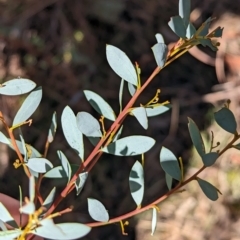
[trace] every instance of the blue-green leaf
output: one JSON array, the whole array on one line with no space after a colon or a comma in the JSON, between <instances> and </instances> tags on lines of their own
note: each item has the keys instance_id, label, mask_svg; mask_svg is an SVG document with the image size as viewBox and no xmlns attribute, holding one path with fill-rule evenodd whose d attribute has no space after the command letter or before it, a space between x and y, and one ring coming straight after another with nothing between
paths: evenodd
<instances>
[{"instance_id":1,"label":"blue-green leaf","mask_svg":"<svg viewBox=\"0 0 240 240\"><path fill-rule=\"evenodd\" d=\"M167 46L163 43L158 43L156 44L152 47L152 49L153 53L158 66L162 68L165 64L167 56L168 50Z\"/></svg>"},{"instance_id":2,"label":"blue-green leaf","mask_svg":"<svg viewBox=\"0 0 240 240\"><path fill-rule=\"evenodd\" d=\"M23 231L19 229L13 229L15 230L1 231L0 232L0 240L12 240L18 237L19 236L20 236Z\"/></svg>"},{"instance_id":3,"label":"blue-green leaf","mask_svg":"<svg viewBox=\"0 0 240 240\"><path fill-rule=\"evenodd\" d=\"M29 158L35 158L43 156L35 149L35 148L30 145L26 144L25 147L26 145L27 153ZM21 154L24 154L25 152L24 148L23 147L22 142L18 140L16 140L16 143ZM14 150L12 143L11 145L10 143L9 147L13 149ZM10 139L9 140L10 142Z\"/></svg>"},{"instance_id":4,"label":"blue-green leaf","mask_svg":"<svg viewBox=\"0 0 240 240\"><path fill-rule=\"evenodd\" d=\"M146 129L148 128L148 120L145 108L143 107L137 107L135 108L131 111L132 113L136 118L143 128Z\"/></svg>"},{"instance_id":5,"label":"blue-green leaf","mask_svg":"<svg viewBox=\"0 0 240 240\"><path fill-rule=\"evenodd\" d=\"M88 137L101 137L102 135L100 128L100 125L98 121L90 114L86 112L79 112L77 115L77 125L79 129L82 133Z\"/></svg>"},{"instance_id":6,"label":"blue-green leaf","mask_svg":"<svg viewBox=\"0 0 240 240\"><path fill-rule=\"evenodd\" d=\"M76 151L77 151L79 157L83 160L84 158L84 146L82 133L79 129L77 125L77 122L75 114L69 106L66 106L64 109L61 117L62 127L65 138L70 146Z\"/></svg>"},{"instance_id":7,"label":"blue-green leaf","mask_svg":"<svg viewBox=\"0 0 240 240\"><path fill-rule=\"evenodd\" d=\"M31 146L27 144L25 145L26 147L24 150L24 147L21 141L17 140L16 139L16 143L19 149L20 153L24 155L25 153L25 149L27 148L28 149L28 153L30 158L37 157L41 157L41 155L36 149ZM10 145L8 146L14 150L13 145L11 143L11 139L7 138L1 131L0 134L0 142Z\"/></svg>"},{"instance_id":8,"label":"blue-green leaf","mask_svg":"<svg viewBox=\"0 0 240 240\"><path fill-rule=\"evenodd\" d=\"M203 156L205 153L205 148L203 140L199 130L197 126L194 121L190 118L188 118L189 124L188 122L188 127L189 131L193 144L200 156Z\"/></svg>"},{"instance_id":9,"label":"blue-green leaf","mask_svg":"<svg viewBox=\"0 0 240 240\"><path fill-rule=\"evenodd\" d=\"M164 39L162 35L163 34L158 33L156 34L155 35L157 42L158 43L164 43Z\"/></svg>"},{"instance_id":10,"label":"blue-green leaf","mask_svg":"<svg viewBox=\"0 0 240 240\"><path fill-rule=\"evenodd\" d=\"M4 223L8 224L13 227L16 228L18 227L17 224L14 219L9 212L1 202L0 203L0 221L1 219Z\"/></svg>"},{"instance_id":11,"label":"blue-green leaf","mask_svg":"<svg viewBox=\"0 0 240 240\"><path fill-rule=\"evenodd\" d=\"M48 171L52 168L53 168L53 167L52 163L48 160L44 158L30 158L26 164L29 168L38 173L44 173Z\"/></svg>"},{"instance_id":12,"label":"blue-green leaf","mask_svg":"<svg viewBox=\"0 0 240 240\"><path fill-rule=\"evenodd\" d=\"M135 69L133 65L125 53L116 47L111 45L107 45L106 48L106 54L108 63L115 73L123 79L131 83L132 84L137 86L138 83L136 70Z\"/></svg>"},{"instance_id":13,"label":"blue-green leaf","mask_svg":"<svg viewBox=\"0 0 240 240\"><path fill-rule=\"evenodd\" d=\"M68 182L70 181L72 172L70 164L68 160L64 154L62 153L64 152L58 151L57 152L58 156L61 162L63 169L65 172L65 173L68 178Z\"/></svg>"},{"instance_id":14,"label":"blue-green leaf","mask_svg":"<svg viewBox=\"0 0 240 240\"><path fill-rule=\"evenodd\" d=\"M1 84L0 87L0 94L6 95L10 95L12 96L24 94L29 92L35 88L36 86L36 84L32 81L28 79L20 78L16 78L18 79L13 79Z\"/></svg>"},{"instance_id":15,"label":"blue-green leaf","mask_svg":"<svg viewBox=\"0 0 240 240\"><path fill-rule=\"evenodd\" d=\"M149 137L145 136L129 136L124 138L123 138L116 141L103 148L102 151L108 153L119 156L130 156L139 155L146 152L152 148L155 143L155 140Z\"/></svg>"},{"instance_id":16,"label":"blue-green leaf","mask_svg":"<svg viewBox=\"0 0 240 240\"><path fill-rule=\"evenodd\" d=\"M144 191L144 174L142 164L138 161L136 161L132 168L130 173L129 180L130 191L133 198L138 207L140 207L142 202Z\"/></svg>"},{"instance_id":17,"label":"blue-green leaf","mask_svg":"<svg viewBox=\"0 0 240 240\"><path fill-rule=\"evenodd\" d=\"M1 132L0 133L0 142L10 145L11 143L9 139Z\"/></svg>"},{"instance_id":18,"label":"blue-green leaf","mask_svg":"<svg viewBox=\"0 0 240 240\"><path fill-rule=\"evenodd\" d=\"M95 199L89 198L88 199L88 211L91 217L96 221L104 222L108 222L109 220L109 215L103 204L99 201Z\"/></svg>"},{"instance_id":19,"label":"blue-green leaf","mask_svg":"<svg viewBox=\"0 0 240 240\"><path fill-rule=\"evenodd\" d=\"M116 117L116 116L113 110L109 104L100 96L97 94L93 92L88 90L84 90L84 93L86 98L91 105L98 113L102 115L106 118L112 121L115 121Z\"/></svg>"},{"instance_id":20,"label":"blue-green leaf","mask_svg":"<svg viewBox=\"0 0 240 240\"><path fill-rule=\"evenodd\" d=\"M24 139L22 135L22 133L20 130L20 135L19 135L22 145L23 152L24 158L24 162L27 162L28 159L26 147Z\"/></svg>"},{"instance_id":21,"label":"blue-green leaf","mask_svg":"<svg viewBox=\"0 0 240 240\"><path fill-rule=\"evenodd\" d=\"M230 109L229 111L229 109L225 107L215 113L214 114L215 119L218 125L226 131L231 133L234 134L235 134L237 129L237 124L234 115Z\"/></svg>"},{"instance_id":22,"label":"blue-green leaf","mask_svg":"<svg viewBox=\"0 0 240 240\"><path fill-rule=\"evenodd\" d=\"M168 149L164 147L163 146L160 152L160 163L164 171L168 174L173 178L179 181L181 180L181 172L178 161L174 154Z\"/></svg>"},{"instance_id":23,"label":"blue-green leaf","mask_svg":"<svg viewBox=\"0 0 240 240\"><path fill-rule=\"evenodd\" d=\"M164 113L171 109L171 104L168 104L164 105L154 105L150 107L149 105L149 107L145 107L146 111L147 117L153 117Z\"/></svg>"},{"instance_id":24,"label":"blue-green leaf","mask_svg":"<svg viewBox=\"0 0 240 240\"><path fill-rule=\"evenodd\" d=\"M43 177L48 178L68 178L68 177L62 166L58 166L56 167L55 167L46 172L43 176ZM78 170L79 166L80 165L72 164L71 167L72 174L76 172Z\"/></svg>"},{"instance_id":25,"label":"blue-green leaf","mask_svg":"<svg viewBox=\"0 0 240 240\"><path fill-rule=\"evenodd\" d=\"M51 206L54 200L55 195L56 191L56 187L54 187L51 191L47 197L44 201L42 205L44 207L47 209Z\"/></svg>"},{"instance_id":26,"label":"blue-green leaf","mask_svg":"<svg viewBox=\"0 0 240 240\"><path fill-rule=\"evenodd\" d=\"M197 178L197 182L198 180L199 185L204 193L210 200L215 201L218 199L218 192L217 188L213 186L213 185L206 181L199 178Z\"/></svg>"},{"instance_id":27,"label":"blue-green leaf","mask_svg":"<svg viewBox=\"0 0 240 240\"><path fill-rule=\"evenodd\" d=\"M128 82L128 89L131 96L133 96L135 93L137 89L135 86Z\"/></svg>"},{"instance_id":28,"label":"blue-green leaf","mask_svg":"<svg viewBox=\"0 0 240 240\"><path fill-rule=\"evenodd\" d=\"M223 29L224 28L218 27L214 32L214 37L222 37Z\"/></svg>"},{"instance_id":29,"label":"blue-green leaf","mask_svg":"<svg viewBox=\"0 0 240 240\"><path fill-rule=\"evenodd\" d=\"M202 45L202 46L206 47L207 45L210 49L211 47L211 50L216 51L218 50L217 46L213 45L212 41L209 39L199 39L199 41Z\"/></svg>"},{"instance_id":30,"label":"blue-green leaf","mask_svg":"<svg viewBox=\"0 0 240 240\"><path fill-rule=\"evenodd\" d=\"M81 192L84 186L88 176L88 172L82 172L84 173L80 173L76 181L75 180L75 185L77 193L78 196Z\"/></svg>"},{"instance_id":31,"label":"blue-green leaf","mask_svg":"<svg viewBox=\"0 0 240 240\"><path fill-rule=\"evenodd\" d=\"M23 122L27 120L35 111L39 105L42 98L42 89L43 88L39 87L38 88L31 92L28 96L24 101L22 105L18 111L13 121L13 126Z\"/></svg>"},{"instance_id":32,"label":"blue-green leaf","mask_svg":"<svg viewBox=\"0 0 240 240\"><path fill-rule=\"evenodd\" d=\"M157 210L154 206L153 208L152 219L152 229L151 236L153 236L156 229L157 223Z\"/></svg>"},{"instance_id":33,"label":"blue-green leaf","mask_svg":"<svg viewBox=\"0 0 240 240\"><path fill-rule=\"evenodd\" d=\"M50 126L48 134L48 142L51 143L54 139L55 134L57 129L57 119L56 112L54 112L52 118L51 126Z\"/></svg>"},{"instance_id":34,"label":"blue-green leaf","mask_svg":"<svg viewBox=\"0 0 240 240\"><path fill-rule=\"evenodd\" d=\"M206 36L208 34L211 21L213 20L210 16L201 26L199 29L201 29L201 31L197 30L200 32L198 32L198 36Z\"/></svg>"},{"instance_id":35,"label":"blue-green leaf","mask_svg":"<svg viewBox=\"0 0 240 240\"><path fill-rule=\"evenodd\" d=\"M189 40L196 32L196 30L192 23L189 23L186 31L186 36Z\"/></svg>"},{"instance_id":36,"label":"blue-green leaf","mask_svg":"<svg viewBox=\"0 0 240 240\"><path fill-rule=\"evenodd\" d=\"M165 173L165 178L168 189L171 190L172 188L172 183L173 179L166 171Z\"/></svg>"},{"instance_id":37,"label":"blue-green leaf","mask_svg":"<svg viewBox=\"0 0 240 240\"><path fill-rule=\"evenodd\" d=\"M217 152L212 152L208 153L202 156L202 160L204 164L204 165L208 167L213 165L216 161L218 159L219 155Z\"/></svg>"},{"instance_id":38,"label":"blue-green leaf","mask_svg":"<svg viewBox=\"0 0 240 240\"><path fill-rule=\"evenodd\" d=\"M62 166L59 166L55 167L46 172L43 177L50 178L66 178L68 177Z\"/></svg>"},{"instance_id":39,"label":"blue-green leaf","mask_svg":"<svg viewBox=\"0 0 240 240\"><path fill-rule=\"evenodd\" d=\"M190 10L191 4L190 0L179 0L179 14L183 20L185 26L187 27L189 23L190 17Z\"/></svg>"},{"instance_id":40,"label":"blue-green leaf","mask_svg":"<svg viewBox=\"0 0 240 240\"><path fill-rule=\"evenodd\" d=\"M93 146L96 146L100 140L102 138L98 137L87 137L89 141L90 141Z\"/></svg>"},{"instance_id":41,"label":"blue-green leaf","mask_svg":"<svg viewBox=\"0 0 240 240\"><path fill-rule=\"evenodd\" d=\"M183 19L179 16L174 16L173 18L172 16L168 24L170 28L171 28L173 32L181 38L185 38L186 36L186 28L184 24Z\"/></svg>"},{"instance_id":42,"label":"blue-green leaf","mask_svg":"<svg viewBox=\"0 0 240 240\"><path fill-rule=\"evenodd\" d=\"M27 203L20 208L19 211L22 213L29 215L34 213L36 209L34 204L33 202L29 202Z\"/></svg>"},{"instance_id":43,"label":"blue-green leaf","mask_svg":"<svg viewBox=\"0 0 240 240\"><path fill-rule=\"evenodd\" d=\"M53 220L51 219L44 219L40 222L40 226L30 232L33 234L44 238L56 240L56 239L61 240L65 240L78 239L82 237L83 237L90 232L91 228L83 224L79 223L66 223L54 224Z\"/></svg>"},{"instance_id":44,"label":"blue-green leaf","mask_svg":"<svg viewBox=\"0 0 240 240\"><path fill-rule=\"evenodd\" d=\"M7 228L2 220L0 220L0 232L1 234L1 231L7 231ZM0 239L1 239L1 235L0 234Z\"/></svg>"},{"instance_id":45,"label":"blue-green leaf","mask_svg":"<svg viewBox=\"0 0 240 240\"><path fill-rule=\"evenodd\" d=\"M114 142L120 138L123 128L123 125L122 125L113 138L112 142Z\"/></svg>"}]
</instances>

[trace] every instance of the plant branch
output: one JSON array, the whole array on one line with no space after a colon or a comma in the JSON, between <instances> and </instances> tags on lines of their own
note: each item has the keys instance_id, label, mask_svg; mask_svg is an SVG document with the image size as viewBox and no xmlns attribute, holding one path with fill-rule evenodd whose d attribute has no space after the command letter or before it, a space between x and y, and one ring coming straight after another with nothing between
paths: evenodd
<instances>
[{"instance_id":1,"label":"plant branch","mask_svg":"<svg viewBox=\"0 0 240 240\"><path fill-rule=\"evenodd\" d=\"M102 152L98 150L105 144L112 133L113 132L118 130L121 125L121 124L128 114L129 113L129 109L133 106L139 96L146 88L154 78L162 69L181 56L189 50L194 45L190 45L180 52L177 52L176 55L169 55L167 60L163 68L160 68L158 65L143 85L138 89L125 107L123 111L119 114L117 118L105 135L98 143L85 161L81 165L77 171L73 176L69 183L63 190L61 194L49 209L45 215L45 216L49 216L55 209L65 196L71 192L74 188L72 187L81 172L84 171L88 170L88 172L92 169L99 159L101 157L102 153Z\"/></svg>"}]
</instances>

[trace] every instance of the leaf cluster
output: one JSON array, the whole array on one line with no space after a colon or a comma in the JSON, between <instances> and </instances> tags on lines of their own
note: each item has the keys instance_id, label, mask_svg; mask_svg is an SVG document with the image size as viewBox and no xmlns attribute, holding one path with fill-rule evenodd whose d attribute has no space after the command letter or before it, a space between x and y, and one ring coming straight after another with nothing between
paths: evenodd
<instances>
[{"instance_id":1,"label":"leaf cluster","mask_svg":"<svg viewBox=\"0 0 240 240\"><path fill-rule=\"evenodd\" d=\"M19 78L3 83L0 87L0 94L7 95L19 95L29 93L16 115L11 126L7 124L3 115L1 113L0 118L9 136L6 136L0 131L0 142L6 144L16 152L18 158L14 163L14 168L22 168L29 179L29 195L24 201L20 197L20 215L26 214L30 217L26 225L18 225L6 207L0 202L0 239L17 239L22 240L35 235L52 239L76 239L84 236L94 227L119 222L124 235L124 220L149 209L153 209L152 226L152 235L156 229L157 221L158 204L172 194L180 190L192 180L196 180L202 190L209 199L215 201L218 197L219 190L207 181L199 178L198 174L208 167L214 164L218 157L231 147L240 148L233 143L239 138L235 117L226 104L222 109L215 113L215 119L221 128L233 134L233 140L220 151L215 151L213 136L211 148L207 151L198 128L194 121L189 118L189 133L193 143L202 160L203 166L192 177L185 179L182 159L177 157L169 149L162 147L159 154L159 163L165 173L166 182L169 192L146 206L142 206L145 191L144 176L144 170L145 154L155 145L155 141L152 137L141 135L133 135L122 137L123 123L126 117L134 117L145 130L149 127L148 118L158 116L171 109L169 101L163 103L159 102L160 89L157 89L154 97L144 104L136 105L135 101L159 72L194 46L201 44L209 47L213 50L217 50L218 43L213 39L222 35L222 29L218 28L209 33L211 18L206 21L197 31L190 21L190 0L179 0L179 16L172 17L169 23L170 27L180 38L172 49L168 49L161 34L156 34L157 43L151 48L158 66L144 83L141 78L141 69L137 63L133 64L126 54L116 46L106 45L106 57L111 68L120 77L119 96L119 114L112 109L111 105L95 92L88 90L83 91L86 99L99 115L99 120L89 113L82 111L75 114L69 106L65 107L61 115L61 127L66 140L71 148L77 153L79 159L78 164L72 164L61 150L56 151L60 163L55 167L48 157L49 146L53 143L57 127L57 116L54 112L48 132L45 149L43 154L25 141L21 128L25 124L31 125L32 121L30 118L39 105L42 97L42 89L31 80ZM57 212L56 208L73 189L79 195L87 182L88 174L103 154L110 154L122 157L135 156L136 160L128 175L130 193L136 205L136 209L118 217L112 218L110 213L98 199L88 198L88 213L95 222L86 224L78 223L65 223L55 224L53 219L72 211L72 206ZM42 198L41 185L43 178L50 180L55 179L63 179L65 183L59 196L56 196L56 187L49 189L49 193L46 198ZM87 140L93 144L93 151L86 157L84 145ZM124 88L128 90L130 98L125 107L122 101ZM111 122L111 127L106 131L106 121ZM18 128L18 138L12 133ZM173 178L179 183L173 188Z\"/></svg>"}]
</instances>

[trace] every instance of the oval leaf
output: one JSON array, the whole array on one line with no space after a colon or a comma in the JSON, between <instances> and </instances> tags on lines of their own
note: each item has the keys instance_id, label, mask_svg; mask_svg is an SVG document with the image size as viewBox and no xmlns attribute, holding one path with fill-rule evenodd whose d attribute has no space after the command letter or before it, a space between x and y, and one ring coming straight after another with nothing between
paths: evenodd
<instances>
[{"instance_id":1,"label":"oval leaf","mask_svg":"<svg viewBox=\"0 0 240 240\"><path fill-rule=\"evenodd\" d=\"M130 83L128 83L128 89L131 96L133 96L135 93L137 89L135 86Z\"/></svg>"},{"instance_id":2,"label":"oval leaf","mask_svg":"<svg viewBox=\"0 0 240 240\"><path fill-rule=\"evenodd\" d=\"M119 139L122 133L123 127L123 125L122 125L114 136L112 140L114 142Z\"/></svg>"},{"instance_id":3,"label":"oval leaf","mask_svg":"<svg viewBox=\"0 0 240 240\"><path fill-rule=\"evenodd\" d=\"M56 167L55 167L51 169L47 172L45 173L43 177L50 178L68 178L68 176L67 176L65 171L64 171L62 166L58 166ZM71 168L72 173L74 173L78 170L79 166L80 165L73 164L72 163Z\"/></svg>"},{"instance_id":4,"label":"oval leaf","mask_svg":"<svg viewBox=\"0 0 240 240\"><path fill-rule=\"evenodd\" d=\"M106 54L108 63L115 73L123 79L131 83L132 84L137 86L138 83L136 70L130 60L125 53L116 47L111 45L107 45L106 48Z\"/></svg>"},{"instance_id":5,"label":"oval leaf","mask_svg":"<svg viewBox=\"0 0 240 240\"><path fill-rule=\"evenodd\" d=\"M33 147L31 145L25 144L25 146L27 150L28 158L32 158L41 157L42 155ZM23 146L21 141L17 140L16 139L16 143L21 154L25 154L25 150ZM8 146L14 150L13 145L11 144ZM10 139L9 140L10 142Z\"/></svg>"},{"instance_id":6,"label":"oval leaf","mask_svg":"<svg viewBox=\"0 0 240 240\"><path fill-rule=\"evenodd\" d=\"M30 215L28 214L33 214L35 211L35 206L33 202L29 202L27 203L23 206L21 207L19 211L22 213L26 214Z\"/></svg>"},{"instance_id":7,"label":"oval leaf","mask_svg":"<svg viewBox=\"0 0 240 240\"><path fill-rule=\"evenodd\" d=\"M208 153L202 156L202 160L204 164L204 165L208 167L213 165L216 161L218 159L219 155L217 152L212 152Z\"/></svg>"},{"instance_id":8,"label":"oval leaf","mask_svg":"<svg viewBox=\"0 0 240 240\"><path fill-rule=\"evenodd\" d=\"M174 154L168 149L164 147L163 146L160 152L160 163L164 171L168 174L173 178L179 181L181 180L181 172L178 161Z\"/></svg>"},{"instance_id":9,"label":"oval leaf","mask_svg":"<svg viewBox=\"0 0 240 240\"><path fill-rule=\"evenodd\" d=\"M63 169L65 173L68 178L68 181L70 181L71 177L71 167L69 162L65 155L64 156L63 152L59 151L57 151L58 156L61 162Z\"/></svg>"},{"instance_id":10,"label":"oval leaf","mask_svg":"<svg viewBox=\"0 0 240 240\"><path fill-rule=\"evenodd\" d=\"M39 87L38 88L31 92L24 101L22 105L18 111L13 121L13 126L26 121L35 111L39 105L42 98L42 89L43 88Z\"/></svg>"},{"instance_id":11,"label":"oval leaf","mask_svg":"<svg viewBox=\"0 0 240 240\"><path fill-rule=\"evenodd\" d=\"M192 23L189 23L189 24L186 31L186 36L189 40L196 32L196 30Z\"/></svg>"},{"instance_id":12,"label":"oval leaf","mask_svg":"<svg viewBox=\"0 0 240 240\"><path fill-rule=\"evenodd\" d=\"M46 208L47 209L51 206L54 200L55 195L56 191L56 187L54 187L49 194L43 203L42 206Z\"/></svg>"},{"instance_id":13,"label":"oval leaf","mask_svg":"<svg viewBox=\"0 0 240 240\"><path fill-rule=\"evenodd\" d=\"M146 110L147 117L151 117L159 115L164 113L171 109L171 104L167 104L165 105L161 105L157 106L147 107L145 108Z\"/></svg>"},{"instance_id":14,"label":"oval leaf","mask_svg":"<svg viewBox=\"0 0 240 240\"><path fill-rule=\"evenodd\" d=\"M145 129L149 128L148 127L148 120L145 108L143 107L137 107L135 108L131 111L134 116L135 116L138 121L142 126Z\"/></svg>"},{"instance_id":15,"label":"oval leaf","mask_svg":"<svg viewBox=\"0 0 240 240\"><path fill-rule=\"evenodd\" d=\"M149 137L145 136L130 136L118 140L110 144L102 149L102 151L108 153L119 156L130 156L139 155L146 152L152 148L155 143L155 140Z\"/></svg>"},{"instance_id":16,"label":"oval leaf","mask_svg":"<svg viewBox=\"0 0 240 240\"><path fill-rule=\"evenodd\" d=\"M102 115L106 118L112 121L114 121L116 118L116 116L113 110L109 104L100 96L97 94L93 92L88 90L84 90L84 93L86 98L91 105L98 113Z\"/></svg>"},{"instance_id":17,"label":"oval leaf","mask_svg":"<svg viewBox=\"0 0 240 240\"><path fill-rule=\"evenodd\" d=\"M193 144L200 156L203 156L205 153L205 148L203 140L199 130L197 126L194 121L190 118L188 118L189 124L188 122L188 127L189 131Z\"/></svg>"},{"instance_id":18,"label":"oval leaf","mask_svg":"<svg viewBox=\"0 0 240 240\"><path fill-rule=\"evenodd\" d=\"M32 231L33 234L39 236L49 239L67 240L76 239L83 237L90 232L91 228L83 224L79 223L66 223L54 224L52 220L53 219L45 219L41 222L41 226L37 228ZM46 223L43 222L45 221Z\"/></svg>"},{"instance_id":19,"label":"oval leaf","mask_svg":"<svg viewBox=\"0 0 240 240\"><path fill-rule=\"evenodd\" d=\"M55 167L51 169L44 174L44 177L49 178L65 178L69 177L67 176L65 171L64 171L62 166L59 166Z\"/></svg>"},{"instance_id":20,"label":"oval leaf","mask_svg":"<svg viewBox=\"0 0 240 240\"><path fill-rule=\"evenodd\" d=\"M228 108L225 107L215 113L214 114L215 119L219 126L224 129L224 130L233 134L235 134L236 133L237 125L234 115Z\"/></svg>"},{"instance_id":21,"label":"oval leaf","mask_svg":"<svg viewBox=\"0 0 240 240\"><path fill-rule=\"evenodd\" d=\"M156 39L158 43L164 43L164 39L162 35L163 34L158 33L156 34L155 35Z\"/></svg>"},{"instance_id":22,"label":"oval leaf","mask_svg":"<svg viewBox=\"0 0 240 240\"><path fill-rule=\"evenodd\" d=\"M206 181L199 178L197 180L199 184L199 185L204 193L210 200L215 201L218 199L218 191L213 185Z\"/></svg>"},{"instance_id":23,"label":"oval leaf","mask_svg":"<svg viewBox=\"0 0 240 240\"><path fill-rule=\"evenodd\" d=\"M70 146L78 153L79 156L83 161L84 157L84 146L82 133L79 129L77 125L76 117L74 113L70 107L68 106L66 106L63 111L61 118L62 127L65 138Z\"/></svg>"},{"instance_id":24,"label":"oval leaf","mask_svg":"<svg viewBox=\"0 0 240 240\"><path fill-rule=\"evenodd\" d=\"M29 168L38 173L44 173L48 171L52 168L53 168L53 167L52 163L48 160L44 158L30 158L26 164Z\"/></svg>"},{"instance_id":25,"label":"oval leaf","mask_svg":"<svg viewBox=\"0 0 240 240\"><path fill-rule=\"evenodd\" d=\"M98 121L90 114L86 112L79 112L77 115L77 125L79 129L82 133L88 137L101 137L102 135L101 131L100 130L100 125Z\"/></svg>"},{"instance_id":26,"label":"oval leaf","mask_svg":"<svg viewBox=\"0 0 240 240\"><path fill-rule=\"evenodd\" d=\"M184 24L183 19L179 16L174 16L173 18L172 16L168 24L170 28L171 28L173 32L181 38L185 38L186 34L186 28Z\"/></svg>"},{"instance_id":27,"label":"oval leaf","mask_svg":"<svg viewBox=\"0 0 240 240\"><path fill-rule=\"evenodd\" d=\"M36 86L36 84L32 81L28 79L20 78L16 78L18 79L14 79L1 84L0 89L0 94L6 95L10 95L12 96L24 94L29 92L35 88Z\"/></svg>"},{"instance_id":28,"label":"oval leaf","mask_svg":"<svg viewBox=\"0 0 240 240\"><path fill-rule=\"evenodd\" d=\"M210 16L200 27L198 30L198 35L201 36L206 36L208 34L209 30L210 24L213 20Z\"/></svg>"},{"instance_id":29,"label":"oval leaf","mask_svg":"<svg viewBox=\"0 0 240 240\"><path fill-rule=\"evenodd\" d=\"M153 53L158 66L162 68L165 64L167 56L168 50L167 46L163 43L158 43L156 44L152 47L152 49Z\"/></svg>"},{"instance_id":30,"label":"oval leaf","mask_svg":"<svg viewBox=\"0 0 240 240\"><path fill-rule=\"evenodd\" d=\"M50 128L48 134L48 141L49 143L53 142L54 138L57 128L57 119L56 112L54 112L52 118L52 120Z\"/></svg>"},{"instance_id":31,"label":"oval leaf","mask_svg":"<svg viewBox=\"0 0 240 240\"><path fill-rule=\"evenodd\" d=\"M11 144L10 140L1 132L0 133L0 142L10 145L8 144Z\"/></svg>"},{"instance_id":32,"label":"oval leaf","mask_svg":"<svg viewBox=\"0 0 240 240\"><path fill-rule=\"evenodd\" d=\"M12 240L18 237L23 231L19 229L14 229L16 230L1 231L0 232L0 240Z\"/></svg>"},{"instance_id":33,"label":"oval leaf","mask_svg":"<svg viewBox=\"0 0 240 240\"><path fill-rule=\"evenodd\" d=\"M88 176L88 172L84 172L80 174L79 175L76 181L75 180L75 185L77 193L78 196L81 192L84 186Z\"/></svg>"},{"instance_id":34,"label":"oval leaf","mask_svg":"<svg viewBox=\"0 0 240 240\"><path fill-rule=\"evenodd\" d=\"M144 174L142 164L138 161L136 161L132 168L130 173L129 180L130 191L133 198L138 207L140 207L142 202L144 191Z\"/></svg>"},{"instance_id":35,"label":"oval leaf","mask_svg":"<svg viewBox=\"0 0 240 240\"><path fill-rule=\"evenodd\" d=\"M89 198L88 199L88 211L91 217L96 221L104 222L108 222L109 220L109 215L103 204L99 201L95 199Z\"/></svg>"},{"instance_id":36,"label":"oval leaf","mask_svg":"<svg viewBox=\"0 0 240 240\"><path fill-rule=\"evenodd\" d=\"M190 19L190 8L191 4L190 0L179 0L179 14L183 20L185 26L188 26Z\"/></svg>"},{"instance_id":37,"label":"oval leaf","mask_svg":"<svg viewBox=\"0 0 240 240\"><path fill-rule=\"evenodd\" d=\"M172 188L172 183L173 179L169 174L165 172L165 178L168 189L171 190Z\"/></svg>"}]
</instances>

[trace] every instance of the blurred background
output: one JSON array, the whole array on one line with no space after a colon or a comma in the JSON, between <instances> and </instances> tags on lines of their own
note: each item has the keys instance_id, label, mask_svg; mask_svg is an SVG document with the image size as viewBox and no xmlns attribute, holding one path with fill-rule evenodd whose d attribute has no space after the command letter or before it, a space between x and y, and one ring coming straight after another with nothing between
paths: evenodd
<instances>
[{"instance_id":1,"label":"blurred background","mask_svg":"<svg viewBox=\"0 0 240 240\"><path fill-rule=\"evenodd\" d=\"M171 16L178 15L178 0L163 1L157 0L46 0L37 1L31 0L0 0L0 81L4 82L19 76L33 80L43 88L43 98L40 106L33 116L33 126L22 128L26 142L43 152L53 112L57 111L58 121L58 130L54 141L50 148L48 157L54 164L59 165L56 150L63 150L71 163L80 163L76 154L67 144L62 133L60 118L63 108L68 104L75 112L88 111L98 118L99 116L84 99L83 90L88 89L96 92L109 102L115 111L119 112L118 99L120 80L107 63L105 51L106 44L112 44L125 52L133 62L137 61L141 69L142 82L146 80L156 66L151 47L156 43L155 34L159 32L163 35L167 44L175 43L178 39L167 25ZM232 100L231 107L239 123L240 26L240 1L216 0L192 1L191 21L197 28L209 17L216 17L212 27L221 26L224 30L220 48L217 54L206 48L194 49L170 65L159 74L140 98L138 103L146 103L154 97L157 89L161 88L160 103L169 100L172 105L172 110L160 116L149 119L149 129L145 132L133 117L126 118L123 135L142 134L152 136L157 140L157 144L146 156L145 167L146 189L143 205L149 204L167 191L163 173L159 164L159 152L162 145L170 149L184 160L186 175L191 175L202 165L192 146L187 127L187 117L191 117L197 124L203 133L206 145L209 141L210 131L214 131L216 139L224 146L230 137L213 122L213 111L220 108L227 98ZM205 197L195 183L188 184L185 192L176 194L160 206L159 220L155 235L151 238L151 211L130 219L126 228L127 236L122 236L119 223L94 229L85 239L126 239L206 240L240 240L239 220L240 212L240 160L238 151L229 151L212 167L203 172L202 177L219 187L223 194L217 202L212 202ZM62 217L63 221L92 222L87 210L87 197L96 198L104 204L111 217L119 216L134 209L135 205L131 197L128 184L128 178L131 167L138 158L118 158L105 154L92 170L82 193L77 197L75 193L71 193L58 209L62 209L74 205L74 211ZM0 145L0 191L18 199L18 185L23 186L24 196L28 195L28 182L21 169L14 169L12 165L17 156L4 145ZM0 96L0 108L10 125L24 98ZM59 193L64 185L58 181L49 182L45 180L41 189L43 196L47 195L53 186L57 186ZM125 88L124 95L125 105L131 97ZM86 141L86 157L93 147Z\"/></svg>"}]
</instances>

